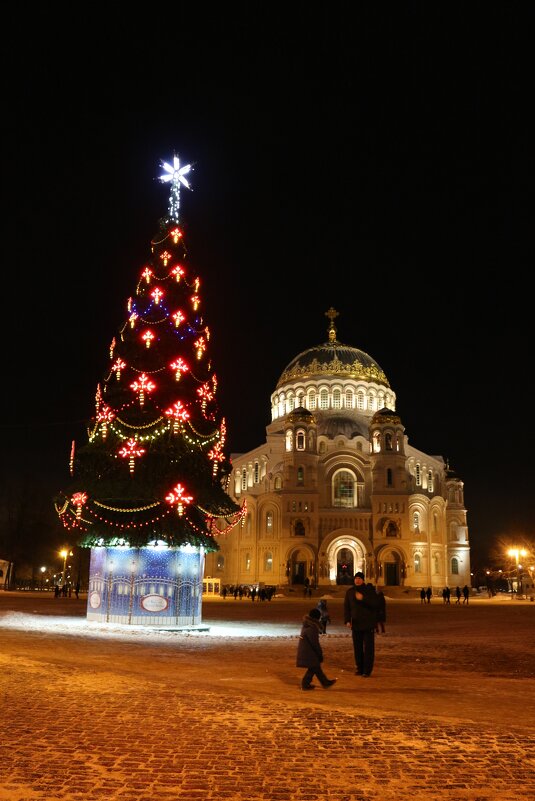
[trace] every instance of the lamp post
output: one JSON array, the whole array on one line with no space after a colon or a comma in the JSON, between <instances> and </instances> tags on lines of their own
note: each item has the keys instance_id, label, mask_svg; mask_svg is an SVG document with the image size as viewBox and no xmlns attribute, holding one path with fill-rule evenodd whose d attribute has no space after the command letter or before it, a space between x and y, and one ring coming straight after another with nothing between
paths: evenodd
<instances>
[{"instance_id":1,"label":"lamp post","mask_svg":"<svg viewBox=\"0 0 535 801\"><path fill-rule=\"evenodd\" d=\"M62 578L62 589L65 584L66 568L66 562L68 554L68 550L64 549L60 551L60 555L63 559Z\"/></svg>"},{"instance_id":2,"label":"lamp post","mask_svg":"<svg viewBox=\"0 0 535 801\"><path fill-rule=\"evenodd\" d=\"M515 547L508 550L508 554L510 557L515 559L516 567L516 578L517 586L516 584L517 600L519 596L519 591L521 584L520 579L520 569L523 567L520 563L520 558L527 556L527 551L524 549L520 549Z\"/></svg>"}]
</instances>

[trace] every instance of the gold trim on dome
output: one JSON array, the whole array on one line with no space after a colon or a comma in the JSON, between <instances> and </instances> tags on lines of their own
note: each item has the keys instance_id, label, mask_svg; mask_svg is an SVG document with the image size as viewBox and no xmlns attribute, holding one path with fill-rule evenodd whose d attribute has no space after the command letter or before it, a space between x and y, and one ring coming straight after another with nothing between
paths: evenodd
<instances>
[{"instance_id":1,"label":"gold trim on dome","mask_svg":"<svg viewBox=\"0 0 535 801\"><path fill-rule=\"evenodd\" d=\"M288 416L289 421L298 423L298 422L317 425L317 421L313 414L305 408L297 407L291 411Z\"/></svg>"},{"instance_id":2,"label":"gold trim on dome","mask_svg":"<svg viewBox=\"0 0 535 801\"><path fill-rule=\"evenodd\" d=\"M381 422L382 423L401 424L401 419L394 411L388 414L380 411L375 413L372 419L372 424Z\"/></svg>"},{"instance_id":3,"label":"gold trim on dome","mask_svg":"<svg viewBox=\"0 0 535 801\"><path fill-rule=\"evenodd\" d=\"M359 379L381 383L390 388L389 383L384 372L374 365L367 367L357 360L350 364L343 363L336 357L329 362L320 362L315 358L309 365L301 366L298 364L283 373L277 385L277 389L282 384L295 379L300 378L305 379L314 375L319 375L327 373L341 375L348 378Z\"/></svg>"}]
</instances>

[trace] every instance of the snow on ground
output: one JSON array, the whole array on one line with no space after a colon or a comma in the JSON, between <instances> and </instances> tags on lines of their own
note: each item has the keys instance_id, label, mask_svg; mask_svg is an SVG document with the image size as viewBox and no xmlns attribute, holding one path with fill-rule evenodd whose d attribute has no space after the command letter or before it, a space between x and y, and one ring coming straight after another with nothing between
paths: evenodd
<instances>
[{"instance_id":1,"label":"snow on ground","mask_svg":"<svg viewBox=\"0 0 535 801\"><path fill-rule=\"evenodd\" d=\"M123 639L129 641L137 638L146 642L154 642L175 641L181 638L203 638L210 639L225 638L267 638L296 637L295 625L263 622L257 624L247 621L213 625L203 624L185 629L168 627L157 628L138 625L126 625L88 621L84 618L72 616L59 616L10 612L0 616L0 628L75 636L108 639Z\"/></svg>"}]
</instances>

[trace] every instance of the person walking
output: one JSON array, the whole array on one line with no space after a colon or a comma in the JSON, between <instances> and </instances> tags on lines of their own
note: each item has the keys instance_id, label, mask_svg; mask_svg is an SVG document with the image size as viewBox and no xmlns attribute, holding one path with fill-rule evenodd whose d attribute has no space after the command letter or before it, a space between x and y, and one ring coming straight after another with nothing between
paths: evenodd
<instances>
[{"instance_id":1,"label":"person walking","mask_svg":"<svg viewBox=\"0 0 535 801\"><path fill-rule=\"evenodd\" d=\"M322 631L320 620L321 614L319 608L313 608L304 616L298 642L296 663L297 667L306 667L307 669L301 681L301 690L314 690L316 685L311 683L314 676L316 676L324 689L331 687L337 679L328 679L321 666L324 658L322 648L319 641L319 636Z\"/></svg>"},{"instance_id":2,"label":"person walking","mask_svg":"<svg viewBox=\"0 0 535 801\"><path fill-rule=\"evenodd\" d=\"M382 590L377 590L378 603L377 612L377 620L375 630L377 634L385 634L386 612L386 600L384 594Z\"/></svg>"},{"instance_id":3,"label":"person walking","mask_svg":"<svg viewBox=\"0 0 535 801\"><path fill-rule=\"evenodd\" d=\"M469 589L467 585L464 585L462 592L463 596L463 604L468 604L469 602Z\"/></svg>"},{"instance_id":4,"label":"person walking","mask_svg":"<svg viewBox=\"0 0 535 801\"><path fill-rule=\"evenodd\" d=\"M461 590L459 586L457 586L455 591L456 599L456 604L460 604L461 592Z\"/></svg>"},{"instance_id":5,"label":"person walking","mask_svg":"<svg viewBox=\"0 0 535 801\"><path fill-rule=\"evenodd\" d=\"M364 677L369 677L373 671L375 651L375 630L377 619L378 596L373 585L365 583L364 574L360 571L354 574L354 585L346 591L344 599L344 624L351 629L355 662L356 668L355 673Z\"/></svg>"},{"instance_id":6,"label":"person walking","mask_svg":"<svg viewBox=\"0 0 535 801\"><path fill-rule=\"evenodd\" d=\"M321 632L325 634L327 630L327 624L331 622L331 620L327 606L327 601L324 599L320 599L317 604L317 608L320 612L320 622L322 626L323 632Z\"/></svg>"},{"instance_id":7,"label":"person walking","mask_svg":"<svg viewBox=\"0 0 535 801\"><path fill-rule=\"evenodd\" d=\"M426 596L428 605L431 601L432 593L431 587L428 587L426 591Z\"/></svg>"},{"instance_id":8,"label":"person walking","mask_svg":"<svg viewBox=\"0 0 535 801\"><path fill-rule=\"evenodd\" d=\"M425 604L426 602L426 592L425 588L422 587L420 591L420 594L421 604Z\"/></svg>"}]
</instances>

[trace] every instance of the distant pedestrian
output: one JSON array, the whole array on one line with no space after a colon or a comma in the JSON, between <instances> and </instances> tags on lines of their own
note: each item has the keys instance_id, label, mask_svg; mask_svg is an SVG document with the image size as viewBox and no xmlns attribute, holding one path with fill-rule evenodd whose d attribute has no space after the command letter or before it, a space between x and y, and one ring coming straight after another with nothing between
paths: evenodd
<instances>
[{"instance_id":1,"label":"distant pedestrian","mask_svg":"<svg viewBox=\"0 0 535 801\"><path fill-rule=\"evenodd\" d=\"M310 584L310 580L307 576L304 580L304 596L305 598L311 596Z\"/></svg>"},{"instance_id":2,"label":"distant pedestrian","mask_svg":"<svg viewBox=\"0 0 535 801\"><path fill-rule=\"evenodd\" d=\"M428 605L431 601L432 593L431 587L428 587L426 591L426 596Z\"/></svg>"},{"instance_id":3,"label":"distant pedestrian","mask_svg":"<svg viewBox=\"0 0 535 801\"><path fill-rule=\"evenodd\" d=\"M344 622L351 630L356 668L355 673L364 677L370 676L374 666L375 644L375 629L377 618L378 597L374 587L371 583L366 584L363 573L359 571L354 575L354 585L346 591L344 601Z\"/></svg>"},{"instance_id":4,"label":"distant pedestrian","mask_svg":"<svg viewBox=\"0 0 535 801\"><path fill-rule=\"evenodd\" d=\"M457 586L455 591L456 599L456 604L460 604L461 592L461 590L459 586Z\"/></svg>"},{"instance_id":5,"label":"distant pedestrian","mask_svg":"<svg viewBox=\"0 0 535 801\"><path fill-rule=\"evenodd\" d=\"M323 631L322 633L326 634L327 628L327 624L331 622L331 620L327 606L327 601L324 599L320 599L317 605L317 608L320 612L320 621Z\"/></svg>"},{"instance_id":6,"label":"distant pedestrian","mask_svg":"<svg viewBox=\"0 0 535 801\"><path fill-rule=\"evenodd\" d=\"M256 586L253 586L250 591L251 598L252 602L254 602L257 594L257 590Z\"/></svg>"},{"instance_id":7,"label":"distant pedestrian","mask_svg":"<svg viewBox=\"0 0 535 801\"><path fill-rule=\"evenodd\" d=\"M421 604L425 604L426 602L426 592L425 588L422 587L420 591L420 594Z\"/></svg>"},{"instance_id":8,"label":"distant pedestrian","mask_svg":"<svg viewBox=\"0 0 535 801\"><path fill-rule=\"evenodd\" d=\"M377 612L377 620L375 629L377 634L385 634L386 612L386 600L384 594L382 590L377 590L378 603Z\"/></svg>"},{"instance_id":9,"label":"distant pedestrian","mask_svg":"<svg viewBox=\"0 0 535 801\"><path fill-rule=\"evenodd\" d=\"M75 586L75 588L74 590L76 599L79 599L79 595L81 587L81 585L80 580L78 580Z\"/></svg>"},{"instance_id":10,"label":"distant pedestrian","mask_svg":"<svg viewBox=\"0 0 535 801\"><path fill-rule=\"evenodd\" d=\"M463 596L463 604L468 604L469 602L469 589L467 585L466 584L463 588L462 592Z\"/></svg>"},{"instance_id":11,"label":"distant pedestrian","mask_svg":"<svg viewBox=\"0 0 535 801\"><path fill-rule=\"evenodd\" d=\"M298 643L296 663L297 667L306 667L307 669L301 681L301 689L306 690L312 690L316 687L311 683L314 676L318 678L323 688L327 689L335 683L337 679L329 679L322 669L321 664L323 660L323 651L319 641L319 636L322 630L320 620L321 613L318 608L310 609L308 614L304 616Z\"/></svg>"}]
</instances>

